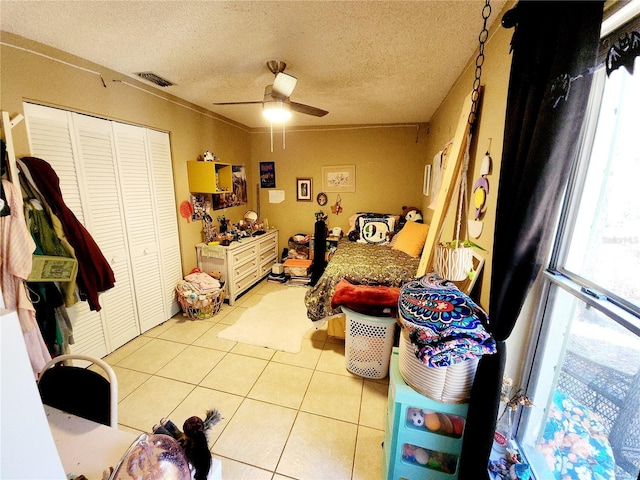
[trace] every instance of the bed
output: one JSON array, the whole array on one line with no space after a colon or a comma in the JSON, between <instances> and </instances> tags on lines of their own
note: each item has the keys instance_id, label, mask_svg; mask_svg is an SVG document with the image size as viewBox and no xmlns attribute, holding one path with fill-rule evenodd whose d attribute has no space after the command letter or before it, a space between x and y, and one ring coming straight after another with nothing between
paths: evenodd
<instances>
[{"instance_id":1,"label":"bed","mask_svg":"<svg viewBox=\"0 0 640 480\"><path fill-rule=\"evenodd\" d=\"M333 316L341 314L340 308L333 309L330 304L337 284L343 279L356 285L400 287L411 280L415 279L420 259L386 245L353 242L343 239L338 243L338 247L317 283L306 293L305 300L308 317L313 321L318 321Z\"/></svg>"},{"instance_id":2,"label":"bed","mask_svg":"<svg viewBox=\"0 0 640 480\"><path fill-rule=\"evenodd\" d=\"M305 297L308 317L315 322L336 317L341 315L340 305L332 305L332 299L339 283L344 280L356 286L377 286L398 288L417 277L421 254L429 228L426 224L405 220L398 228L398 216L388 214L360 213L350 217L351 229L347 236L338 242L338 247L324 270ZM339 327L335 336L344 336Z\"/></svg>"},{"instance_id":3,"label":"bed","mask_svg":"<svg viewBox=\"0 0 640 480\"><path fill-rule=\"evenodd\" d=\"M338 290L340 299L345 301L345 291L340 288L349 285L348 293L355 290L360 299L364 297L379 298L381 294L387 301L395 294L397 299L398 292L391 292L387 295L380 293L381 288L390 287L389 290L397 290L405 284L420 276L420 264L426 237L429 231L429 225L410 221L403 223L391 242L378 241L380 230L394 229L393 225L380 225L380 215L376 217L372 214L359 214L368 216L359 223L370 231L361 236L369 237L369 242L357 235L349 235L340 241L327 266L305 296L308 318L315 322L328 320L328 335L345 339L346 320L341 309L341 304L361 313L377 315L371 301L366 301L356 306L347 302L333 302ZM470 295L484 263L484 259L474 251L472 261L474 274L462 281L453 283L466 294ZM349 219L353 229L358 230L358 215ZM371 218L379 218L372 223Z\"/></svg>"}]
</instances>

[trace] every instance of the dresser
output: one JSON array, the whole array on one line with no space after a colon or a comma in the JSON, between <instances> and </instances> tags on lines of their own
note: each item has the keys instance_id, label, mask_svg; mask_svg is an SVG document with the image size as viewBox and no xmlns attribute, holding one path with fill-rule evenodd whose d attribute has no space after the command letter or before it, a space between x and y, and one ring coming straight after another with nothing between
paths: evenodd
<instances>
[{"instance_id":1,"label":"dresser","mask_svg":"<svg viewBox=\"0 0 640 480\"><path fill-rule=\"evenodd\" d=\"M272 266L277 262L278 252L278 229L269 229L264 234L242 239L238 242L233 242L228 246L212 246L202 243L196 245L197 264L199 269L207 273L220 272L222 275L221 280L225 282L225 293L230 305L234 304L237 297L253 286L270 272Z\"/></svg>"}]
</instances>

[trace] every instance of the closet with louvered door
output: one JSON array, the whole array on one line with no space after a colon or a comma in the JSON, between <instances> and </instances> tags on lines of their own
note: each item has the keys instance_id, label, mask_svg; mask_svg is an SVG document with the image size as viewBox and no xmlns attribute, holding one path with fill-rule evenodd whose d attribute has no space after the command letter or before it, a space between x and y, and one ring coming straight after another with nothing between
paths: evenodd
<instances>
[{"instance_id":1,"label":"closet with louvered door","mask_svg":"<svg viewBox=\"0 0 640 480\"><path fill-rule=\"evenodd\" d=\"M163 296L165 308L165 315L171 317L182 310L176 300L175 287L178 281L182 279L182 270L178 232L178 225L169 138L167 133L146 129L153 187L154 211L159 239L161 268L163 272Z\"/></svg>"},{"instance_id":2,"label":"closet with louvered door","mask_svg":"<svg viewBox=\"0 0 640 480\"><path fill-rule=\"evenodd\" d=\"M119 178L115 154L115 141L110 121L84 115L72 114L72 122L76 140L78 161L77 178L83 191L86 226L113 270L116 280L115 287L99 295L105 335L108 340L107 349L113 351L140 334L139 321L135 306L134 287L128 255L126 228L124 221L121 186ZM49 161L56 172L57 168L55 163Z\"/></svg>"},{"instance_id":3,"label":"closet with louvered door","mask_svg":"<svg viewBox=\"0 0 640 480\"><path fill-rule=\"evenodd\" d=\"M76 341L72 348L73 353L85 353L100 357L112 351L143 332L165 321L180 310L174 298L167 295L181 277L181 266L169 141L168 134L66 111L25 103L24 107L32 154L49 162L61 179L61 188L65 201L93 236L114 271L116 283L114 288L100 295L101 312L91 312L83 301L70 309ZM50 146L66 136L68 149L62 158ZM87 335L80 334L86 327Z\"/></svg>"},{"instance_id":4,"label":"closet with louvered door","mask_svg":"<svg viewBox=\"0 0 640 480\"><path fill-rule=\"evenodd\" d=\"M78 172L80 168L76 137L72 127L71 112L24 103L24 112L29 140L31 155L46 160L54 169L59 178L64 201L81 223L93 234L93 229L89 222L88 203L86 192L78 178ZM91 311L86 302L79 302L67 310L72 322L75 343L70 347L73 352L101 358L110 352L109 341L104 320L104 309L100 312ZM94 237L105 254L105 258L109 258L99 240Z\"/></svg>"},{"instance_id":5,"label":"closet with louvered door","mask_svg":"<svg viewBox=\"0 0 640 480\"><path fill-rule=\"evenodd\" d=\"M161 271L159 238L156 232L155 211L152 191L150 166L147 160L147 143L144 129L129 125L113 123L116 145L116 151L122 189L123 210L129 244L129 251L136 288L136 302L140 320L141 331L145 331L166 320Z\"/></svg>"}]
</instances>

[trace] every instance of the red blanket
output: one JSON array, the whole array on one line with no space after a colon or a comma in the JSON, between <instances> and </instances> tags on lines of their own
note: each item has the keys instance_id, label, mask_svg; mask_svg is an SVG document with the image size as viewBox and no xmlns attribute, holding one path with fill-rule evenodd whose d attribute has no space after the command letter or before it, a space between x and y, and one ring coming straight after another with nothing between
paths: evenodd
<instances>
[{"instance_id":1,"label":"red blanket","mask_svg":"<svg viewBox=\"0 0 640 480\"><path fill-rule=\"evenodd\" d=\"M334 292L331 302L331 308L334 309L340 306L344 306L350 309L361 313L372 314L381 314L385 308L390 308L392 313L397 311L398 300L400 292L400 288L395 287L356 285L352 284L343 278L336 286Z\"/></svg>"}]
</instances>

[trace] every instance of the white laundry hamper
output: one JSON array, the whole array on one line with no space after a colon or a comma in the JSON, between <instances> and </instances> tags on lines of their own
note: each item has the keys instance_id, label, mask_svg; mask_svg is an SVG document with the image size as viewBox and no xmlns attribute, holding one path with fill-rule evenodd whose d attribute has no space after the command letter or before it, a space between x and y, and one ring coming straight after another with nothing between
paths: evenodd
<instances>
[{"instance_id":1,"label":"white laundry hamper","mask_svg":"<svg viewBox=\"0 0 640 480\"><path fill-rule=\"evenodd\" d=\"M381 379L387 377L394 338L395 318L391 317L381 317L362 314L351 310L343 306L341 310L345 313L346 321L345 352L345 361L347 370L359 376L374 379Z\"/></svg>"}]
</instances>

